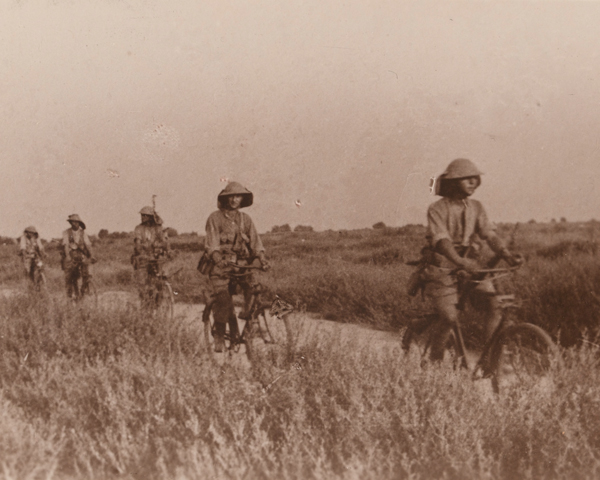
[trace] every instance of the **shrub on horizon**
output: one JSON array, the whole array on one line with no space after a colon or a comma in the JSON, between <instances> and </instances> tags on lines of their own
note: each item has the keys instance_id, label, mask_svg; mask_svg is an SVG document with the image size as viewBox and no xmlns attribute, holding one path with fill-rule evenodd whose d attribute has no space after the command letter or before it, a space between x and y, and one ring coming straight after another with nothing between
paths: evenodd
<instances>
[{"instance_id":1,"label":"shrub on horizon","mask_svg":"<svg viewBox=\"0 0 600 480\"><path fill-rule=\"evenodd\" d=\"M273 226L271 230L271 233L280 233L291 232L292 230L289 224L283 224L285 225L277 226Z\"/></svg>"}]
</instances>

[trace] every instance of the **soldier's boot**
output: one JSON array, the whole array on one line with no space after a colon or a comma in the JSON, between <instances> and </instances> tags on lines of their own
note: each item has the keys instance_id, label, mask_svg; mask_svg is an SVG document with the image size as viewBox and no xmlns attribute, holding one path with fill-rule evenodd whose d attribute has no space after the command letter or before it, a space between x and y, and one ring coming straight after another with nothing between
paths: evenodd
<instances>
[{"instance_id":1,"label":"soldier's boot","mask_svg":"<svg viewBox=\"0 0 600 480\"><path fill-rule=\"evenodd\" d=\"M218 353L223 352L225 348L225 344L224 339L226 328L226 324L222 323L216 323L215 325L214 338L215 342L214 347L214 351Z\"/></svg>"}]
</instances>

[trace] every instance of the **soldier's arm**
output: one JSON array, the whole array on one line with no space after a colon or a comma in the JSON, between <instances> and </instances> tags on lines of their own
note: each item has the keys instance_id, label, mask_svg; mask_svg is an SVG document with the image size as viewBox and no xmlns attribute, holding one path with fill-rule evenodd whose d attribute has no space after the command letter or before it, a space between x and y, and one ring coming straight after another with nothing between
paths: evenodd
<instances>
[{"instance_id":1,"label":"soldier's arm","mask_svg":"<svg viewBox=\"0 0 600 480\"><path fill-rule=\"evenodd\" d=\"M245 221L248 226L246 234L250 240L250 248L253 253L258 257L262 265L266 269L270 266L267 260L264 246L260 237L253 222L249 216L246 216Z\"/></svg>"},{"instance_id":2,"label":"soldier's arm","mask_svg":"<svg viewBox=\"0 0 600 480\"><path fill-rule=\"evenodd\" d=\"M206 225L206 231L205 248L208 254L214 259L213 254L220 251L220 235L218 226L216 218L212 215L208 219Z\"/></svg>"},{"instance_id":3,"label":"soldier's arm","mask_svg":"<svg viewBox=\"0 0 600 480\"><path fill-rule=\"evenodd\" d=\"M92 245L88 235L87 234L84 229L83 234L83 242L86 249L89 257L93 257Z\"/></svg>"},{"instance_id":4,"label":"soldier's arm","mask_svg":"<svg viewBox=\"0 0 600 480\"><path fill-rule=\"evenodd\" d=\"M18 255L22 256L23 255L25 254L26 250L26 240L25 235L22 235L19 239L19 248Z\"/></svg>"},{"instance_id":5,"label":"soldier's arm","mask_svg":"<svg viewBox=\"0 0 600 480\"><path fill-rule=\"evenodd\" d=\"M63 233L62 242L63 252L65 257L68 257L69 255L69 236L68 231Z\"/></svg>"},{"instance_id":6,"label":"soldier's arm","mask_svg":"<svg viewBox=\"0 0 600 480\"><path fill-rule=\"evenodd\" d=\"M165 253L167 257L171 258L172 254L171 250L170 245L169 237L167 232L166 229L161 229L160 235L159 237L161 244L161 248L163 248Z\"/></svg>"},{"instance_id":7,"label":"soldier's arm","mask_svg":"<svg viewBox=\"0 0 600 480\"><path fill-rule=\"evenodd\" d=\"M137 226L134 232L134 239L133 241L134 245L134 249L133 256L137 256L141 254L141 240L139 236Z\"/></svg>"},{"instance_id":8,"label":"soldier's arm","mask_svg":"<svg viewBox=\"0 0 600 480\"><path fill-rule=\"evenodd\" d=\"M41 258L45 258L46 256L46 254L42 243L40 239L38 238L37 237L36 242L38 248L38 252Z\"/></svg>"},{"instance_id":9,"label":"soldier's arm","mask_svg":"<svg viewBox=\"0 0 600 480\"><path fill-rule=\"evenodd\" d=\"M257 255L265 251L262 241L251 218L247 214L244 220L246 225L247 225L245 234L250 238L250 247L251 251Z\"/></svg>"},{"instance_id":10,"label":"soldier's arm","mask_svg":"<svg viewBox=\"0 0 600 480\"><path fill-rule=\"evenodd\" d=\"M485 210L481 204L479 204L479 209L477 221L477 232L480 237L486 241L492 251L499 257L505 259L510 263L512 262L512 256L505 243L497 234L495 225L489 221Z\"/></svg>"}]
</instances>

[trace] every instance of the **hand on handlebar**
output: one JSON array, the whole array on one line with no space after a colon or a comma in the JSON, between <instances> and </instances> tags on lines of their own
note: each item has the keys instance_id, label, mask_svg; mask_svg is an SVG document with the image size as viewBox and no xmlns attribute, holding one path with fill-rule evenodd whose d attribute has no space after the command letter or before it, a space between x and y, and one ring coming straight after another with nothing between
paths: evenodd
<instances>
[{"instance_id":1,"label":"hand on handlebar","mask_svg":"<svg viewBox=\"0 0 600 480\"><path fill-rule=\"evenodd\" d=\"M505 255L504 259L510 267L514 267L522 265L524 262L524 258L519 254L510 254L506 256Z\"/></svg>"},{"instance_id":2,"label":"hand on handlebar","mask_svg":"<svg viewBox=\"0 0 600 480\"><path fill-rule=\"evenodd\" d=\"M222 259L215 263L215 265L216 267L222 270L230 269L232 266L231 262L228 261L224 259Z\"/></svg>"},{"instance_id":3,"label":"hand on handlebar","mask_svg":"<svg viewBox=\"0 0 600 480\"><path fill-rule=\"evenodd\" d=\"M265 261L261 261L261 270L262 270L266 272L267 271L271 268L271 266L268 261L264 260Z\"/></svg>"},{"instance_id":4,"label":"hand on handlebar","mask_svg":"<svg viewBox=\"0 0 600 480\"><path fill-rule=\"evenodd\" d=\"M459 266L460 268L468 273L472 274L477 272L480 268L478 262L472 259L466 258L462 258L460 263Z\"/></svg>"}]
</instances>

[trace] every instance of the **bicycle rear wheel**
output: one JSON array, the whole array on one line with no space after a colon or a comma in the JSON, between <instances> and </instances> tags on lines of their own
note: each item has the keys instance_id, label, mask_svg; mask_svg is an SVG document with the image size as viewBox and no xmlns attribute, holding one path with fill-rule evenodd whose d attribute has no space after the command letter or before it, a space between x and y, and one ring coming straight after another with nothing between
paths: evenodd
<instances>
[{"instance_id":1,"label":"bicycle rear wheel","mask_svg":"<svg viewBox=\"0 0 600 480\"><path fill-rule=\"evenodd\" d=\"M34 280L33 284L35 292L43 294L43 295L47 293L47 284L46 277L43 271L41 270L37 270L34 275Z\"/></svg>"},{"instance_id":2,"label":"bicycle rear wheel","mask_svg":"<svg viewBox=\"0 0 600 480\"><path fill-rule=\"evenodd\" d=\"M87 287L84 291L82 284L79 288L80 295L79 296L79 300L85 300L86 304L90 304L97 308L98 302L98 295L97 288L92 278L89 278L87 282Z\"/></svg>"},{"instance_id":3,"label":"bicycle rear wheel","mask_svg":"<svg viewBox=\"0 0 600 480\"><path fill-rule=\"evenodd\" d=\"M528 388L551 380L549 376L551 369L561 363L560 354L558 348L547 333L539 327L528 323L507 326L500 334L492 347L491 354L492 385L495 392L521 386Z\"/></svg>"}]
</instances>

